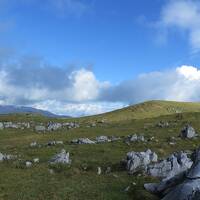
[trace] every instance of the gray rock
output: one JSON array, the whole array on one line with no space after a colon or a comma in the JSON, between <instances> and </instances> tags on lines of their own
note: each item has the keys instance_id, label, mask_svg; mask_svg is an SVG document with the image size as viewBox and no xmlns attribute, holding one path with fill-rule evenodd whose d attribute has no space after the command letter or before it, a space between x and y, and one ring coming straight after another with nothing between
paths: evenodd
<instances>
[{"instance_id":1,"label":"gray rock","mask_svg":"<svg viewBox=\"0 0 200 200\"><path fill-rule=\"evenodd\" d=\"M183 138L186 138L190 139L195 137L196 135L196 133L193 127L189 125L186 125L181 131L181 135L179 135Z\"/></svg>"},{"instance_id":2,"label":"gray rock","mask_svg":"<svg viewBox=\"0 0 200 200\"><path fill-rule=\"evenodd\" d=\"M44 125L36 125L35 127L35 131L38 132L45 132L46 128Z\"/></svg>"},{"instance_id":3,"label":"gray rock","mask_svg":"<svg viewBox=\"0 0 200 200\"><path fill-rule=\"evenodd\" d=\"M163 199L161 200L199 200L200 198L200 149L198 149L194 154L194 160L193 164L191 168L187 170L172 177L163 179L160 183L155 183L145 184L144 187L149 191L153 193L156 193L164 195ZM182 163L185 160L186 163L188 163L188 159L184 156ZM189 163L188 167L190 165L190 161Z\"/></svg>"},{"instance_id":4,"label":"gray rock","mask_svg":"<svg viewBox=\"0 0 200 200\"><path fill-rule=\"evenodd\" d=\"M34 158L33 161L35 163L39 163L39 158Z\"/></svg>"},{"instance_id":5,"label":"gray rock","mask_svg":"<svg viewBox=\"0 0 200 200\"><path fill-rule=\"evenodd\" d=\"M52 157L49 162L52 164L58 163L67 164L71 164L71 161L69 157L69 152L67 152L63 149L62 148L61 152Z\"/></svg>"},{"instance_id":6,"label":"gray rock","mask_svg":"<svg viewBox=\"0 0 200 200\"><path fill-rule=\"evenodd\" d=\"M99 136L97 137L96 138L96 142L99 143L111 142L111 140L106 136Z\"/></svg>"},{"instance_id":7,"label":"gray rock","mask_svg":"<svg viewBox=\"0 0 200 200\"><path fill-rule=\"evenodd\" d=\"M145 140L144 136L143 135L139 135L135 134L134 135L130 135L126 138L126 142L144 142Z\"/></svg>"},{"instance_id":8,"label":"gray rock","mask_svg":"<svg viewBox=\"0 0 200 200\"><path fill-rule=\"evenodd\" d=\"M95 144L95 142L87 138L78 138L80 139L75 139L71 141L71 143L76 144Z\"/></svg>"},{"instance_id":9,"label":"gray rock","mask_svg":"<svg viewBox=\"0 0 200 200\"><path fill-rule=\"evenodd\" d=\"M55 131L62 128L62 124L61 123L57 123L49 122L47 126L47 130L50 131Z\"/></svg>"},{"instance_id":10,"label":"gray rock","mask_svg":"<svg viewBox=\"0 0 200 200\"><path fill-rule=\"evenodd\" d=\"M25 164L27 168L28 168L32 166L32 162L28 161L26 161Z\"/></svg>"},{"instance_id":11,"label":"gray rock","mask_svg":"<svg viewBox=\"0 0 200 200\"><path fill-rule=\"evenodd\" d=\"M35 141L31 143L30 142L30 147L37 147L37 142Z\"/></svg>"},{"instance_id":12,"label":"gray rock","mask_svg":"<svg viewBox=\"0 0 200 200\"><path fill-rule=\"evenodd\" d=\"M170 178L189 169L192 165L193 163L191 159L187 157L187 154L182 152L178 153L176 153L171 155L166 159L158 163L151 165L148 166L147 172L150 176L166 178L166 177Z\"/></svg>"},{"instance_id":13,"label":"gray rock","mask_svg":"<svg viewBox=\"0 0 200 200\"><path fill-rule=\"evenodd\" d=\"M156 153L155 153L150 150L145 151L147 152L133 152L135 151L129 152L127 153L127 157L125 161L126 165L126 168L130 174L132 174L140 170L144 170L146 171L148 165L153 162L157 162L157 157Z\"/></svg>"}]
</instances>

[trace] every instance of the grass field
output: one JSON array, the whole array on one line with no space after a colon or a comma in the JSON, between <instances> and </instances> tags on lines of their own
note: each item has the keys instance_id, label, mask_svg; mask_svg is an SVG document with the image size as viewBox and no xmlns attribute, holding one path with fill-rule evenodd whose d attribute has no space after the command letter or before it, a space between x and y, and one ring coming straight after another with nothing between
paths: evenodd
<instances>
[{"instance_id":1,"label":"grass field","mask_svg":"<svg viewBox=\"0 0 200 200\"><path fill-rule=\"evenodd\" d=\"M153 200L160 199L156 196L152 195L143 189L143 184L147 182L156 181L155 179L142 175L128 175L126 171L120 166L120 162L126 155L127 151L143 151L149 148L157 153L161 159L175 151L192 150L200 145L200 138L189 140L177 140L176 146L169 146L169 137L173 136L177 138L182 127L186 124L190 123L198 133L200 130L200 109L200 104L168 102L156 102L154 101L138 105L134 108L128 108L103 115L78 119L73 119L80 122L81 126L80 128L68 130L64 129L49 133L36 133L32 130L20 130L6 129L0 131L0 152L18 155L22 161L10 161L0 163L0 200L64 200L62 199L71 200L122 200L126 199L139 200ZM70 144L70 140L81 137L87 137L93 140L96 136L103 135L126 136L133 133L142 134L147 138L154 136L158 141L154 140L150 142L138 142L128 145L121 140L116 142L102 144L86 145L74 145ZM58 152L63 148L70 152L70 156L72 160L71 166L63 166L57 165L53 167L54 173L49 173L53 166L49 166L48 161L54 154ZM0 121L39 121L46 122L51 120L40 116L24 115L0 116ZM50 140L62 140L65 144L49 147L43 146L40 148L30 148L29 144L34 141L44 144ZM23 161L30 160L37 157L40 159L39 163L34 165L30 168L24 167ZM86 124L100 119L106 119L105 123L96 124L98 126L88 128ZM155 125L161 120L168 121L170 126L166 128L160 128ZM178 110L185 113L178 114L173 112L169 113L162 110L173 110L174 107ZM97 167L101 167L103 170L101 175L97 175ZM106 167L111 167L111 173L105 174ZM130 190L127 192L123 191L130 185ZM136 185L131 184L135 181ZM71 118L67 120L73 121ZM65 119L58 119L62 121Z\"/></svg>"}]
</instances>

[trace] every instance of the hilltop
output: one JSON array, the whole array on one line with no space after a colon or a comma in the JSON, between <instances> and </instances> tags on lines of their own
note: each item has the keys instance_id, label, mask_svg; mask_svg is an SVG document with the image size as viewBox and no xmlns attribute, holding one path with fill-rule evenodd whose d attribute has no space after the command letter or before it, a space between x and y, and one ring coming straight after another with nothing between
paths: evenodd
<instances>
[{"instance_id":1,"label":"hilltop","mask_svg":"<svg viewBox=\"0 0 200 200\"><path fill-rule=\"evenodd\" d=\"M90 120L104 120L102 119L112 122L123 121L135 119L155 118L156 117L180 113L193 112L200 112L200 103L196 102L186 102L168 101L152 100L154 101L149 101L129 106L125 108L120 109L110 112L98 115L88 117L84 117L83 119Z\"/></svg>"}]
</instances>

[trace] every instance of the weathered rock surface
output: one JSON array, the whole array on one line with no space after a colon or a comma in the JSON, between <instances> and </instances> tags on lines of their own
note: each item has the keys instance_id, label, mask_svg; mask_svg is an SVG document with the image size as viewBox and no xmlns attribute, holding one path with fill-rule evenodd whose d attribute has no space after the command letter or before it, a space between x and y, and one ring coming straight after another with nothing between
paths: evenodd
<instances>
[{"instance_id":1,"label":"weathered rock surface","mask_svg":"<svg viewBox=\"0 0 200 200\"><path fill-rule=\"evenodd\" d=\"M160 183L155 183L145 184L144 187L149 191L153 193L156 193L165 196L161 199L164 200L199 200L200 198L200 149L199 149L195 151L194 155L193 164L191 168L183 172L172 177L167 179L163 179Z\"/></svg>"},{"instance_id":2,"label":"weathered rock surface","mask_svg":"<svg viewBox=\"0 0 200 200\"><path fill-rule=\"evenodd\" d=\"M152 165L148 166L147 173L152 176L157 177L165 178L167 177L169 178L174 176L187 170L191 167L193 163L191 159L187 157L187 154L182 152L178 153L175 153L171 155L166 159L162 161Z\"/></svg>"},{"instance_id":3,"label":"weathered rock surface","mask_svg":"<svg viewBox=\"0 0 200 200\"><path fill-rule=\"evenodd\" d=\"M95 144L96 142L91 140L87 138L78 138L80 139L75 139L71 141L71 143L76 144Z\"/></svg>"},{"instance_id":4,"label":"weathered rock surface","mask_svg":"<svg viewBox=\"0 0 200 200\"><path fill-rule=\"evenodd\" d=\"M62 128L62 124L61 123L57 123L49 122L47 126L47 130L50 131L54 131Z\"/></svg>"},{"instance_id":5,"label":"weathered rock surface","mask_svg":"<svg viewBox=\"0 0 200 200\"><path fill-rule=\"evenodd\" d=\"M52 164L58 163L67 164L71 164L71 161L69 156L69 152L67 152L63 149L62 148L61 152L52 157L49 162Z\"/></svg>"},{"instance_id":6,"label":"weathered rock surface","mask_svg":"<svg viewBox=\"0 0 200 200\"><path fill-rule=\"evenodd\" d=\"M133 135L129 135L126 139L125 141L128 142L144 142L145 140L144 136L143 135L139 135L135 134Z\"/></svg>"},{"instance_id":7,"label":"weathered rock surface","mask_svg":"<svg viewBox=\"0 0 200 200\"><path fill-rule=\"evenodd\" d=\"M149 164L153 162L157 162L158 157L156 153L151 151L149 148L147 151L143 152L137 152L131 151L133 152L128 152L127 155L126 160L123 161L126 163L126 168L130 174L132 174L138 171L142 170L146 171L147 168Z\"/></svg>"},{"instance_id":8,"label":"weathered rock surface","mask_svg":"<svg viewBox=\"0 0 200 200\"><path fill-rule=\"evenodd\" d=\"M97 137L96 138L96 142L99 143L111 142L111 140L106 136L99 136Z\"/></svg>"},{"instance_id":9,"label":"weathered rock surface","mask_svg":"<svg viewBox=\"0 0 200 200\"><path fill-rule=\"evenodd\" d=\"M185 139L186 138L190 139L195 137L196 135L196 133L193 127L189 125L186 125L181 131L181 132L180 136Z\"/></svg>"}]
</instances>

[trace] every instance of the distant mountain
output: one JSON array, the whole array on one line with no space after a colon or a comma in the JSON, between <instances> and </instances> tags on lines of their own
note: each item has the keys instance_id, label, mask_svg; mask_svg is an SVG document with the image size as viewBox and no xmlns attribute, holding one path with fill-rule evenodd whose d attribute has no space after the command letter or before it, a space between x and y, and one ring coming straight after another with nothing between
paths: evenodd
<instances>
[{"instance_id":1,"label":"distant mountain","mask_svg":"<svg viewBox=\"0 0 200 200\"><path fill-rule=\"evenodd\" d=\"M69 116L57 115L48 111L34 108L30 107L21 106L5 105L0 105L0 115L6 114L19 113L39 114L43 116L55 118L69 118Z\"/></svg>"}]
</instances>

